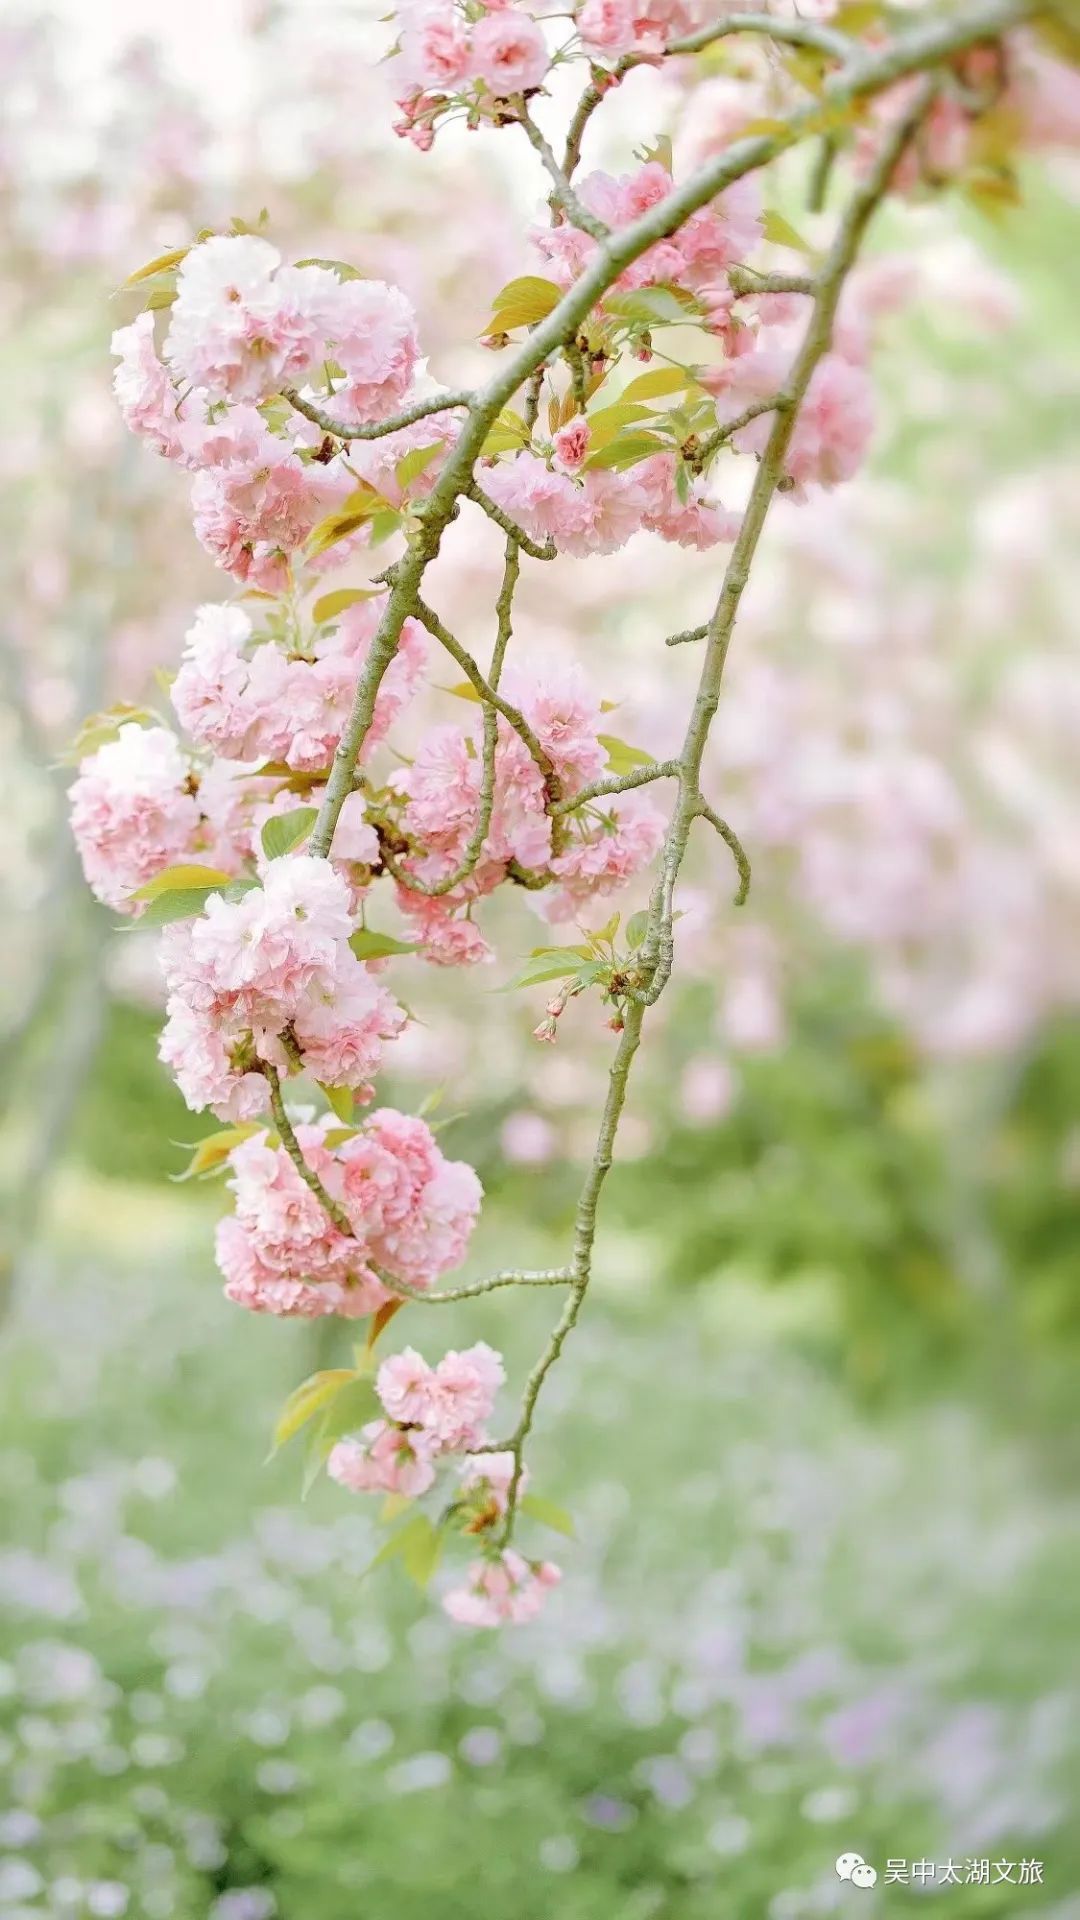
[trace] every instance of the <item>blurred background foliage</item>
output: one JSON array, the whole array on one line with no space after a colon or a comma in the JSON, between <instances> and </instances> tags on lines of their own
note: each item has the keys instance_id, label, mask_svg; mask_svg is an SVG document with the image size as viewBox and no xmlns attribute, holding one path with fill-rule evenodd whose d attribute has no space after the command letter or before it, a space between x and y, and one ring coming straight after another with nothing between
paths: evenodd
<instances>
[{"instance_id":1,"label":"blurred background foliage","mask_svg":"<svg viewBox=\"0 0 1080 1920\"><path fill-rule=\"evenodd\" d=\"M0 388L4 607L2 1060L5 1318L0 1351L0 1919L131 1914L154 1920L466 1920L476 1913L571 1920L802 1920L857 1899L834 1875L834 1856L1043 1859L1046 1884L939 1887L954 1917L1080 1914L1075 1640L1080 1042L1076 874L1060 849L1080 844L1077 770L1000 676L1051 658L1045 709L1064 727L1080 701L1076 631L1079 174L1066 160L1030 170L1020 204L991 225L957 203L892 213L883 239L929 263L879 359L884 411L875 472L833 508L776 530L736 653L775 663L814 713L860 740L875 710L844 703L859 672L848 627L882 628L869 680L923 623L933 644L888 694L903 727L932 685L918 759L961 781L998 684L1038 808L1009 821L1004 786L957 831L977 851L977 895L952 849L905 919L855 911L903 852L904 805L837 827L841 879L816 892L805 878L823 843L769 824L783 747L753 759L757 686L737 658L715 775L756 858L755 920L733 928L725 873L698 868L685 904L683 980L647 1048L606 1206L595 1300L546 1398L536 1437L536 1485L575 1511L566 1583L541 1623L497 1640L460 1635L393 1572L362 1578L378 1539L367 1514L328 1487L300 1503L296 1461L262 1462L276 1406L305 1371L336 1356L343 1332L249 1320L222 1302L210 1252L217 1187L169 1184L201 1130L157 1064L152 954L86 900L66 842L63 751L83 711L147 693L155 660L175 658L191 604L222 589L196 550L173 479L123 440L108 397L109 289L155 249L266 202L281 246L348 257L410 284L441 376L465 375L492 289L516 269L514 195L529 205L535 182L494 179L477 148L449 143L437 168L392 144L371 93L376 8L222 8L242 98L201 112L148 44L114 47L84 86L71 31L26 7L2 31L5 380ZM474 1267L562 1257L610 1036L578 1007L554 1051L529 1042L535 1009L489 976L418 981L415 1026L384 1098L410 1108L442 1081L446 1145L478 1164L488 1195ZM672 569L652 548L620 569L629 611L591 564L532 607L538 645L557 627L589 636L590 667L626 692L625 733L663 751L695 670L657 637L698 612L712 563ZM408 1332L423 1345L492 1338L520 1378L547 1324L543 1302L496 1299ZM445 587L479 621L482 561L456 552ZM987 978L993 1018L935 1026ZM508 964L537 937L523 912L498 929ZM899 1911L918 1891L880 1884L858 1911Z\"/></svg>"}]
</instances>

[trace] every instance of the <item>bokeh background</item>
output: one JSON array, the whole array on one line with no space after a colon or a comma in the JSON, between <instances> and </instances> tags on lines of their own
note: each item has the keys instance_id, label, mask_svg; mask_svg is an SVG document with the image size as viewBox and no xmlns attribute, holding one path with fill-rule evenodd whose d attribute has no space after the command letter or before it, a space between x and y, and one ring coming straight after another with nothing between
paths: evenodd
<instances>
[{"instance_id":1,"label":"bokeh background","mask_svg":"<svg viewBox=\"0 0 1080 1920\"><path fill-rule=\"evenodd\" d=\"M219 3L166 11L8 5L0 25L0 586L1 980L0 1920L126 1915L155 1920L541 1920L777 1920L938 1900L948 1916L1080 1916L1080 1678L1076 1669L1080 1097L1080 469L1080 160L1045 156L993 219L961 197L889 211L873 245L898 263L878 364L882 412L871 471L837 494L777 509L734 647L710 775L756 864L752 904L735 916L715 847L702 847L680 897L680 978L651 1022L607 1200L594 1296L541 1406L533 1483L575 1512L564 1585L539 1623L500 1637L463 1635L391 1570L361 1579L378 1538L359 1504L325 1486L301 1503L295 1460L263 1461L277 1405L345 1334L248 1318L223 1301L210 1250L220 1188L172 1182L199 1131L156 1062L153 939L117 930L82 888L64 824L69 742L83 714L117 700L162 701L153 667L176 659L192 605L223 590L190 533L182 482L124 436L109 396L108 334L129 315L112 289L146 257L265 205L284 252L347 257L412 293L436 374L455 385L476 371L491 293L524 264L516 235L538 183L481 142L446 137L426 160L391 137L377 5ZM489 1196L472 1266L561 1258L610 1041L594 1008L571 1007L555 1049L531 1041L537 997L497 991L538 935L524 905L496 922L500 964L460 979L431 970L397 983L417 1015L386 1096L409 1109L443 1085L444 1145L478 1164ZM676 741L698 663L661 636L704 616L717 563L640 540L615 562L562 562L524 590L524 645L580 658L619 706L619 734L663 753ZM519 1371L541 1341L551 1304L501 1295L437 1326L440 1340L491 1338ZM644 74L611 107L595 154L620 161L650 115L694 146L678 97ZM954 1861L1041 1860L1043 1884L884 1884L885 1859ZM467 637L484 644L492 548L456 538L439 585ZM880 1869L875 1893L841 1884L832 1861L856 1849ZM803 225L797 168L783 185Z\"/></svg>"}]
</instances>

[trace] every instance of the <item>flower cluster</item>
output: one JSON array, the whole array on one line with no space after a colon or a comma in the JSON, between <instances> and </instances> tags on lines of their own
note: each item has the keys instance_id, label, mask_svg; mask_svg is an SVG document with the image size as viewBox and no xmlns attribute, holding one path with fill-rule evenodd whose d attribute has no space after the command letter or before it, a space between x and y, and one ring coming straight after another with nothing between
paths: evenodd
<instances>
[{"instance_id":1,"label":"flower cluster","mask_svg":"<svg viewBox=\"0 0 1080 1920\"><path fill-rule=\"evenodd\" d=\"M439 122L452 111L464 112L472 126L513 116L509 103L542 88L554 63L555 50L536 15L546 10L525 0L397 0L396 80L401 89L396 131L424 150L430 149ZM576 32L574 42L559 49L560 62L574 57L607 64L629 55L649 60L667 52L705 16L701 0L582 0L576 9L568 7Z\"/></svg>"},{"instance_id":2,"label":"flower cluster","mask_svg":"<svg viewBox=\"0 0 1080 1920\"><path fill-rule=\"evenodd\" d=\"M433 1368L411 1347L381 1363L375 1386L387 1417L366 1424L360 1437L339 1441L328 1458L329 1476L355 1492L379 1491L414 1498L434 1485L437 1460L446 1455L467 1453L486 1441L486 1423L505 1375L501 1357L482 1341L464 1352L451 1351ZM465 1465L467 1474L475 1467L472 1460Z\"/></svg>"},{"instance_id":3,"label":"flower cluster","mask_svg":"<svg viewBox=\"0 0 1080 1920\"><path fill-rule=\"evenodd\" d=\"M292 855L269 863L263 885L246 888L236 900L211 892L200 916L170 925L163 934L161 960L168 995L167 1020L160 1042L161 1058L172 1067L187 1103L196 1110L209 1106L222 1118L246 1121L266 1107L263 1065L287 1071L298 1065L323 1084L349 1089L361 1102L372 1098L370 1079L381 1063L383 1044L406 1024L403 1011L350 949L351 917L348 885L327 861Z\"/></svg>"},{"instance_id":4,"label":"flower cluster","mask_svg":"<svg viewBox=\"0 0 1080 1920\"><path fill-rule=\"evenodd\" d=\"M355 1127L338 1126L330 1116L297 1125L294 1134L305 1163L350 1230L336 1224L281 1142L260 1129L231 1149L228 1162L236 1210L218 1225L217 1254L229 1298L257 1312L310 1318L336 1314L355 1319L374 1312L395 1297L392 1282L423 1291L461 1260L479 1210L482 1192L476 1173L466 1163L446 1160L424 1120L381 1108Z\"/></svg>"}]
</instances>

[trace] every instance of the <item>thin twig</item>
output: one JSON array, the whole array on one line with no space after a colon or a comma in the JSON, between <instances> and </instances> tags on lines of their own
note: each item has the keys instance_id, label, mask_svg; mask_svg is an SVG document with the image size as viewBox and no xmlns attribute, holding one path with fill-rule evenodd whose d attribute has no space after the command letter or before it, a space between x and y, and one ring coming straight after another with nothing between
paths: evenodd
<instances>
[{"instance_id":1,"label":"thin twig","mask_svg":"<svg viewBox=\"0 0 1080 1920\"><path fill-rule=\"evenodd\" d=\"M599 798L632 790L662 778L677 777L679 770L678 760L651 762L648 766L636 768L621 776L611 776L598 780L559 802L549 810L554 814L564 814L572 812L587 803Z\"/></svg>"},{"instance_id":2,"label":"thin twig","mask_svg":"<svg viewBox=\"0 0 1080 1920\"><path fill-rule=\"evenodd\" d=\"M738 907L746 903L751 884L751 865L742 843L732 828L705 800L700 798L698 808L699 815L708 821L731 851L739 876L739 885L732 904Z\"/></svg>"},{"instance_id":3,"label":"thin twig","mask_svg":"<svg viewBox=\"0 0 1080 1920\"><path fill-rule=\"evenodd\" d=\"M550 561L558 557L557 547L551 539L541 544L534 541L474 481L463 489L465 496L478 505L489 518L529 556L539 560Z\"/></svg>"},{"instance_id":4,"label":"thin twig","mask_svg":"<svg viewBox=\"0 0 1080 1920\"><path fill-rule=\"evenodd\" d=\"M260 1068L269 1083L271 1109L278 1133L286 1152L304 1183L318 1200L333 1223L344 1236L354 1238L354 1229L347 1213L327 1191L318 1175L306 1160L285 1107L279 1076L274 1066L263 1062Z\"/></svg>"},{"instance_id":5,"label":"thin twig","mask_svg":"<svg viewBox=\"0 0 1080 1920\"><path fill-rule=\"evenodd\" d=\"M417 399L388 419L374 423L343 423L304 396L295 388L286 386L281 389L282 395L296 411L324 432L347 442L378 440L432 415L446 410L468 408L473 404L475 395L467 390L427 396Z\"/></svg>"},{"instance_id":6,"label":"thin twig","mask_svg":"<svg viewBox=\"0 0 1080 1920\"><path fill-rule=\"evenodd\" d=\"M522 99L518 107L518 118L532 146L539 156L553 183L553 196L574 226L602 243L611 230L585 207L573 190L568 176L560 165L552 149L540 129L532 119Z\"/></svg>"}]
</instances>

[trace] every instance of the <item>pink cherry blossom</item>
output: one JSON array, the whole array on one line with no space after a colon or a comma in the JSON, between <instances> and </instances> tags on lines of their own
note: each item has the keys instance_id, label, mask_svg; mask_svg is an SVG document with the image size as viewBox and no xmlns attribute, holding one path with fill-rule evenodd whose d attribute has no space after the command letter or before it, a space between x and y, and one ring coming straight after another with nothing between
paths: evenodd
<instances>
[{"instance_id":1,"label":"pink cherry blossom","mask_svg":"<svg viewBox=\"0 0 1080 1920\"><path fill-rule=\"evenodd\" d=\"M466 1585L448 1591L443 1598L444 1609L458 1624L476 1627L497 1627L508 1623L519 1624L532 1620L541 1609L546 1592L560 1582L561 1572L552 1562L530 1563L513 1548L508 1548L495 1558L475 1562L469 1567Z\"/></svg>"},{"instance_id":2,"label":"pink cherry blossom","mask_svg":"<svg viewBox=\"0 0 1080 1920\"><path fill-rule=\"evenodd\" d=\"M113 388L124 424L158 453L170 459L178 459L182 452L179 398L154 345L154 318L151 312L143 312L127 327L118 330L112 335L111 350L119 359L113 375Z\"/></svg>"},{"instance_id":3,"label":"pink cherry blossom","mask_svg":"<svg viewBox=\"0 0 1080 1920\"><path fill-rule=\"evenodd\" d=\"M541 87L551 61L541 28L530 18L506 10L488 14L477 22L472 33L470 63L472 71L485 81L495 95L502 98Z\"/></svg>"},{"instance_id":4,"label":"pink cherry blossom","mask_svg":"<svg viewBox=\"0 0 1080 1920\"><path fill-rule=\"evenodd\" d=\"M336 1443L327 1459L327 1471L330 1478L353 1492L376 1492L414 1498L429 1490L436 1478L432 1443L429 1436L418 1430L405 1431L385 1421L374 1421L363 1427L361 1439L347 1438Z\"/></svg>"},{"instance_id":5,"label":"pink cherry blossom","mask_svg":"<svg viewBox=\"0 0 1080 1920\"><path fill-rule=\"evenodd\" d=\"M79 773L70 790L71 824L86 878L95 895L108 906L130 913L140 910L129 895L167 867L195 856L200 817L188 763L175 736L164 728L122 724L117 735L80 763Z\"/></svg>"}]
</instances>

